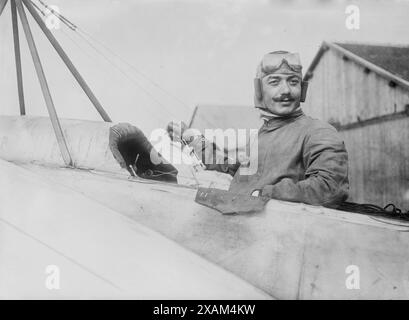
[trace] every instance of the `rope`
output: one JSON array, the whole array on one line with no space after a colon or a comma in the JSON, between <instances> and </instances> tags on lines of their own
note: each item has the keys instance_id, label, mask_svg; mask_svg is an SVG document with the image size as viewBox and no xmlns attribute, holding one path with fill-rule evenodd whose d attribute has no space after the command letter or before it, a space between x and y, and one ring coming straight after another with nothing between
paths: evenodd
<instances>
[{"instance_id":1,"label":"rope","mask_svg":"<svg viewBox=\"0 0 409 320\"><path fill-rule=\"evenodd\" d=\"M387 217L389 218L402 220L409 221L409 210L405 212L391 203L382 208L378 206L371 204L361 204L350 202L343 202L340 206L335 209L351 212L370 215Z\"/></svg>"}]
</instances>

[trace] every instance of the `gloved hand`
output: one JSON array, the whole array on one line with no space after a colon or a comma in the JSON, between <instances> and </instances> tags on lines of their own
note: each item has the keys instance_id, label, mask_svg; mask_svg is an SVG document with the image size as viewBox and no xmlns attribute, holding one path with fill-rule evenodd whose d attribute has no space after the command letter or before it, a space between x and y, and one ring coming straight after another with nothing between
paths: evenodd
<instances>
[{"instance_id":1,"label":"gloved hand","mask_svg":"<svg viewBox=\"0 0 409 320\"><path fill-rule=\"evenodd\" d=\"M193 128L189 128L184 131L182 137L184 141L190 145L192 142L201 137L203 137L202 133L197 129Z\"/></svg>"},{"instance_id":2,"label":"gloved hand","mask_svg":"<svg viewBox=\"0 0 409 320\"><path fill-rule=\"evenodd\" d=\"M190 148L192 148L199 159L200 159L207 170L215 170L220 172L227 173L233 176L241 164L237 161L233 161L228 158L228 154L223 150L220 149L215 143L210 141L203 136L199 130L195 129L188 129L183 133L183 138L186 142Z\"/></svg>"},{"instance_id":3,"label":"gloved hand","mask_svg":"<svg viewBox=\"0 0 409 320\"><path fill-rule=\"evenodd\" d=\"M205 166L211 163L211 156L216 148L217 148L215 144L206 139L203 135L198 129L190 128L185 131L182 138L193 151L198 158Z\"/></svg>"},{"instance_id":4,"label":"gloved hand","mask_svg":"<svg viewBox=\"0 0 409 320\"><path fill-rule=\"evenodd\" d=\"M184 132L187 128L187 125L182 121L170 121L168 124L166 129L169 136L172 141L175 141L180 142L182 138L182 136Z\"/></svg>"}]
</instances>

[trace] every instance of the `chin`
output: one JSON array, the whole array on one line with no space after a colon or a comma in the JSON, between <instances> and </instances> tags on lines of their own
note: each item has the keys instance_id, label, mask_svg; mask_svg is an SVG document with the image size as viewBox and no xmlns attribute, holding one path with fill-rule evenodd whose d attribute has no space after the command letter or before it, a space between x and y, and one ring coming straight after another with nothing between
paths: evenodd
<instances>
[{"instance_id":1,"label":"chin","mask_svg":"<svg viewBox=\"0 0 409 320\"><path fill-rule=\"evenodd\" d=\"M280 106L278 107L272 108L268 108L270 112L276 115L281 116L290 114L294 112L297 108L297 106L290 106L282 107L284 106Z\"/></svg>"},{"instance_id":2,"label":"chin","mask_svg":"<svg viewBox=\"0 0 409 320\"><path fill-rule=\"evenodd\" d=\"M294 112L296 108L283 108L285 109L281 110L280 114L285 115L290 114Z\"/></svg>"}]
</instances>

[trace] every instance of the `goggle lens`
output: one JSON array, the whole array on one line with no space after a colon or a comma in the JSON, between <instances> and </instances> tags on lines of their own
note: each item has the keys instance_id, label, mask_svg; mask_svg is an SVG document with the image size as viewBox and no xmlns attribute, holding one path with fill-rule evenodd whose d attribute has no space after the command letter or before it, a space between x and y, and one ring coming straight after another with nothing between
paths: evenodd
<instances>
[{"instance_id":1,"label":"goggle lens","mask_svg":"<svg viewBox=\"0 0 409 320\"><path fill-rule=\"evenodd\" d=\"M295 72L301 72L302 67L298 53L271 53L266 55L263 59L262 65L262 69L264 73L270 73L274 72L280 68L283 63L285 63Z\"/></svg>"}]
</instances>

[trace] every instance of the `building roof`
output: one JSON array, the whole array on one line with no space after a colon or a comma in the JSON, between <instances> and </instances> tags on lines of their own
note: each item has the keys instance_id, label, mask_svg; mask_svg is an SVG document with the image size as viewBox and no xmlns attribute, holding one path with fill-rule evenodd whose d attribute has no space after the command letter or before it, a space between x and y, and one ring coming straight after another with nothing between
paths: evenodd
<instances>
[{"instance_id":1,"label":"building roof","mask_svg":"<svg viewBox=\"0 0 409 320\"><path fill-rule=\"evenodd\" d=\"M377 45L342 43L333 43L324 41L306 73L304 80L308 81L313 75L314 69L319 62L323 54L328 50L334 50L341 54L344 58L352 60L363 67L368 69L389 80L409 90L409 46Z\"/></svg>"},{"instance_id":2,"label":"building roof","mask_svg":"<svg viewBox=\"0 0 409 320\"><path fill-rule=\"evenodd\" d=\"M353 53L378 66L408 81L409 81L409 46L403 47L380 45L347 44L345 43L338 43L336 44Z\"/></svg>"},{"instance_id":3,"label":"building roof","mask_svg":"<svg viewBox=\"0 0 409 320\"><path fill-rule=\"evenodd\" d=\"M259 129L262 122L260 118L258 110L254 107L236 106L205 105L197 105L194 111L190 122L189 127L196 128L202 132L206 129L221 129L225 130L230 128L237 129Z\"/></svg>"}]
</instances>

